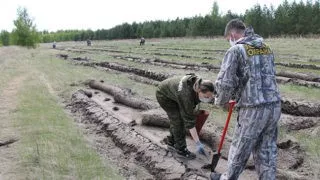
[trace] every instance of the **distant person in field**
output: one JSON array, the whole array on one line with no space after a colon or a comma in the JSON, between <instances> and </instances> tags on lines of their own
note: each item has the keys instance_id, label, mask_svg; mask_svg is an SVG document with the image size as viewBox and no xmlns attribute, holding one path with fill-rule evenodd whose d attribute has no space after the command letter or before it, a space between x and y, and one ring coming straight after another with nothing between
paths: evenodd
<instances>
[{"instance_id":1,"label":"distant person in field","mask_svg":"<svg viewBox=\"0 0 320 180\"><path fill-rule=\"evenodd\" d=\"M53 49L57 48L56 47L56 42L54 41L52 45Z\"/></svg>"},{"instance_id":2,"label":"distant person in field","mask_svg":"<svg viewBox=\"0 0 320 180\"><path fill-rule=\"evenodd\" d=\"M198 134L196 128L195 128L197 112L196 107L200 102L209 103L214 100L214 94L215 90L213 82L207 80L203 80L197 76L193 74L189 74L182 77L173 77L165 80L161 82L156 91L156 96L157 100L160 105L166 112L169 118L170 122L170 136L167 137L167 141L168 149L176 152L181 157L188 159L193 159L197 156L187 149L186 138L186 128L189 131L196 145L198 153L204 153L204 145L200 142Z\"/></svg>"},{"instance_id":3,"label":"distant person in field","mask_svg":"<svg viewBox=\"0 0 320 180\"><path fill-rule=\"evenodd\" d=\"M237 180L244 169L251 153L253 154L255 165L255 169L258 174L260 180L276 180L277 141L278 131L278 123L281 113L281 108L280 95L276 81L276 75L274 60L274 55L270 47L264 43L263 38L255 33L252 27L246 28L244 23L238 19L232 19L226 26L224 36L231 46L225 55L216 81L217 95L215 101L216 104L227 109L229 100L234 100L237 102L236 107L238 107L238 116L228 157L228 171L222 174L213 172L210 176L212 180Z\"/></svg>"},{"instance_id":4,"label":"distant person in field","mask_svg":"<svg viewBox=\"0 0 320 180\"><path fill-rule=\"evenodd\" d=\"M144 45L145 44L145 40L144 37L141 37L140 42L140 46Z\"/></svg>"},{"instance_id":5,"label":"distant person in field","mask_svg":"<svg viewBox=\"0 0 320 180\"><path fill-rule=\"evenodd\" d=\"M91 40L89 39L87 39L87 46L91 46Z\"/></svg>"}]
</instances>

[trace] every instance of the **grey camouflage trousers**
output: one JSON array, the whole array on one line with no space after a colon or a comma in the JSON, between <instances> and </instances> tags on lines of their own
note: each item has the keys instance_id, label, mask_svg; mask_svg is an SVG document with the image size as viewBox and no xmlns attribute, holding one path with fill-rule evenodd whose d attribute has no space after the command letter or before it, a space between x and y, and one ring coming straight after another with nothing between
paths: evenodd
<instances>
[{"instance_id":1,"label":"grey camouflage trousers","mask_svg":"<svg viewBox=\"0 0 320 180\"><path fill-rule=\"evenodd\" d=\"M231 146L229 151L228 162L228 170L226 174L228 180L237 180L239 176L243 171L251 153L253 154L254 161L255 165L255 169L258 174L260 180L275 180L276 172L277 147L276 143L278 134L278 122L280 118L281 112L281 105L280 101L275 103L261 106L257 107L247 108L240 108L238 115L238 124L235 129Z\"/></svg>"}]
</instances>

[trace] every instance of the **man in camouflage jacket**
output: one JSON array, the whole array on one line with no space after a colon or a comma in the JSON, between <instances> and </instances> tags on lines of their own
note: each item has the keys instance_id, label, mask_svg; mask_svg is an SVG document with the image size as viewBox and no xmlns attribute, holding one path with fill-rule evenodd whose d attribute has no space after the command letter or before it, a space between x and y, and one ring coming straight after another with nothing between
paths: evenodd
<instances>
[{"instance_id":1,"label":"man in camouflage jacket","mask_svg":"<svg viewBox=\"0 0 320 180\"><path fill-rule=\"evenodd\" d=\"M227 108L228 102L232 99L237 101L238 113L237 123L229 152L228 161L228 171L222 174L216 173L211 173L211 179L223 179L236 180L244 169L247 161L252 152L255 163L255 169L259 176L259 180L275 180L276 168L277 146L276 144L278 131L278 122L281 112L280 96L275 77L275 71L274 56L270 47L263 42L263 38L256 34L255 35L252 27L246 28L243 22L238 19L233 19L227 25L225 31L225 37L230 43L231 47L226 53L222 63L221 68L216 81L217 94L215 102L218 105Z\"/></svg>"},{"instance_id":2,"label":"man in camouflage jacket","mask_svg":"<svg viewBox=\"0 0 320 180\"><path fill-rule=\"evenodd\" d=\"M168 147L171 149L176 151L178 155L188 159L193 159L197 156L195 154L190 152L187 148L186 139L186 129L188 129L192 137L196 144L197 151L202 154L204 153L204 145L200 141L195 127L196 121L196 114L195 109L197 105L201 102L209 103L213 101L213 97L215 90L213 82L208 80L203 80L197 76L193 74L189 74L182 77L180 76L170 78L165 80L161 82L157 89L156 94L156 98L160 105L166 112L170 120L170 136L168 136Z\"/></svg>"}]
</instances>

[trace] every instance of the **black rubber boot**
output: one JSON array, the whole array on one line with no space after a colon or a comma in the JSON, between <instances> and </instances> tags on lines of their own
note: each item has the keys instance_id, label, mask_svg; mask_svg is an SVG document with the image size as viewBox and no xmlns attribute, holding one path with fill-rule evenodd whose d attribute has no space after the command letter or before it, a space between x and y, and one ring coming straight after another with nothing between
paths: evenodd
<instances>
[{"instance_id":1,"label":"black rubber boot","mask_svg":"<svg viewBox=\"0 0 320 180\"><path fill-rule=\"evenodd\" d=\"M196 158L196 154L195 154L191 152L186 148L185 148L181 150L176 150L177 153L180 157L191 160L191 159L195 159Z\"/></svg>"}]
</instances>

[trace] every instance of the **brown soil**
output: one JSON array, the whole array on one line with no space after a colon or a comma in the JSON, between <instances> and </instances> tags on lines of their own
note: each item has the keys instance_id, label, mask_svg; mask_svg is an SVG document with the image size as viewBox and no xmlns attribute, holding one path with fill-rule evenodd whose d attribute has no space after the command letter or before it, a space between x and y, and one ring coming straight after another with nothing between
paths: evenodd
<instances>
[{"instance_id":1,"label":"brown soil","mask_svg":"<svg viewBox=\"0 0 320 180\"><path fill-rule=\"evenodd\" d=\"M65 59L68 59L69 54L68 56L68 54L57 54L57 57Z\"/></svg>"},{"instance_id":2,"label":"brown soil","mask_svg":"<svg viewBox=\"0 0 320 180\"><path fill-rule=\"evenodd\" d=\"M201 177L206 177L210 173L205 169L200 169L203 165L208 164L207 160L203 157L199 155L194 165L189 163L193 161L183 161L174 154L168 155L169 151L166 150L165 145L162 140L165 138L168 132L156 127L168 128L168 120L164 111L160 109L153 109L143 112L135 111L129 107L123 107L118 103L119 111L114 111L111 114L108 109L116 106L110 101L103 100L110 97L103 93L96 94L90 99L82 95L82 90L73 95L71 106L73 111L80 113L85 117L85 121L103 126L102 130L107 136L112 138L116 145L126 153L128 153L134 157L138 164L145 168L155 179L159 179L160 176L163 177L163 173L167 175L171 178L171 173L176 177L178 173L182 179L193 179L188 176L195 173ZM278 144L279 148L278 165L279 170L277 177L280 179L287 179L297 177L302 179L312 175L310 168L304 163L306 155L304 151L295 140L281 140ZM212 147L217 147L221 131L213 131L211 124L206 124L201 132L200 137L203 142L207 144L207 148ZM171 168L167 173L168 166L164 167L158 163L160 157L162 164L167 158L174 159L171 163L182 162L186 169L178 170L173 173ZM228 150L231 140L228 136L222 152L221 164L225 163L228 155ZM289 129L294 130L299 129L292 126L290 121L283 121ZM244 176L254 177L253 170L245 170ZM142 142L150 142L152 145L151 153L149 148L145 149ZM248 163L247 168L254 169L252 160ZM212 155L215 149L206 149ZM138 132L138 137L143 139L136 139L130 136L136 136ZM161 152L161 154L154 155L153 149L157 151L157 153ZM107 119L106 115L113 120L110 123ZM148 156L158 156L158 158L152 159ZM225 167L217 167L222 172ZM188 140L188 144L192 144L192 140ZM147 151L140 151L141 148ZM162 169L157 169L159 165ZM149 125L144 127L140 125ZM308 128L304 126L302 128Z\"/></svg>"},{"instance_id":3,"label":"brown soil","mask_svg":"<svg viewBox=\"0 0 320 180\"><path fill-rule=\"evenodd\" d=\"M311 103L305 104L307 103L297 102L286 99L282 99L282 111L285 113L293 115L302 116L312 116L319 117L320 115L320 106L319 104ZM158 74L154 72L148 71L148 73L145 73L145 70L142 70L137 68L131 69L127 67L123 66L119 66L124 69L126 70L120 70L123 71L128 72L132 72L141 76L149 78L160 81L168 78L170 76L162 74ZM156 85L156 83L155 83L144 81L141 81L147 84L153 83L151 84ZM111 64L109 63L101 63L104 64Z\"/></svg>"},{"instance_id":4,"label":"brown soil","mask_svg":"<svg viewBox=\"0 0 320 180\"><path fill-rule=\"evenodd\" d=\"M107 84L102 83L98 81L92 80L90 80L88 84L90 88L100 90L113 96L118 95L116 94L121 94L126 93L120 88L115 86L111 86Z\"/></svg>"},{"instance_id":5,"label":"brown soil","mask_svg":"<svg viewBox=\"0 0 320 180\"><path fill-rule=\"evenodd\" d=\"M82 122L86 121L89 123L95 123L101 127L101 133L105 133L105 135L112 138L116 145L123 150L125 154L129 154L137 160L141 165L148 170L148 172L158 179L179 179L187 174L187 168L176 159L175 159L171 153L155 144L154 144L148 139L133 129L125 123L121 122L118 118L110 114L104 112L104 110L96 103L87 98L85 95L80 92L76 92L73 96L71 105L73 113L82 113L82 115L86 115ZM201 174L195 170L190 170L195 172L193 174Z\"/></svg>"},{"instance_id":6,"label":"brown soil","mask_svg":"<svg viewBox=\"0 0 320 180\"><path fill-rule=\"evenodd\" d=\"M88 62L90 60L86 57L82 58L83 57L76 57L72 58L73 60L80 61L84 61Z\"/></svg>"},{"instance_id":7,"label":"brown soil","mask_svg":"<svg viewBox=\"0 0 320 180\"><path fill-rule=\"evenodd\" d=\"M282 101L282 112L285 113L292 115L298 116L302 116L319 117L320 115L320 104L316 103L312 103L300 102L296 101L286 98L282 98L281 103ZM150 84L150 82L145 81L141 81L141 82L146 84ZM151 83L152 85L156 85L155 83Z\"/></svg>"},{"instance_id":8,"label":"brown soil","mask_svg":"<svg viewBox=\"0 0 320 180\"><path fill-rule=\"evenodd\" d=\"M201 166L208 163L208 160L204 157L200 155L194 160L188 161L180 158L174 153L167 150L165 144L161 144L161 140L169 133L167 131L162 129L149 127L147 128L140 125L141 121L140 112L118 104L119 111L115 112L110 111L115 105L110 101L103 101L106 97L111 98L108 95L103 93L95 94L90 99L80 91L73 95L71 104L69 106L72 112L81 116L81 121L87 125L95 124L99 130L99 134L103 134L111 138L117 147L121 149L120 156L123 155L130 157L128 164L133 158L135 166L143 167L152 177L151 179L206 179L210 173L208 170L201 169ZM245 171L240 179L254 179L256 177L253 171L245 170ZM217 168L222 173L226 167L226 161L222 159ZM194 143L189 139L187 140L191 151L194 151ZM136 120L135 126L132 126L132 120ZM103 149L105 153L109 153L107 149ZM212 154L212 152L208 149L206 150Z\"/></svg>"},{"instance_id":9,"label":"brown soil","mask_svg":"<svg viewBox=\"0 0 320 180\"><path fill-rule=\"evenodd\" d=\"M317 70L320 69L320 66L319 66L312 64L308 64L290 63L276 62L275 64L278 66L290 67L294 68L311 69ZM157 56L172 56L185 58L202 59L216 60L216 58L212 57L206 57L208 56L203 57L199 56L193 56L181 54L163 53L156 52L154 53L146 53L149 54ZM77 53L82 52L98 51L102 51L114 53L131 53L129 52L116 50L104 49L95 49L91 48L91 49L80 50L76 49L68 49L68 51L77 52ZM115 58L126 59L132 59L136 61L138 60L138 61L142 59L140 58L128 57L124 58L120 56L115 56ZM217 54L223 54L226 52L223 50L207 50L207 52L201 54L209 54L208 51L217 52L219 53ZM180 49L172 48L174 49L166 48L159 48L161 49L180 50L194 51L197 49ZM196 51L202 51L200 49ZM170 63L172 61L168 61L170 65ZM218 67L217 67L218 69L220 68ZM156 51L158 50L153 50ZM210 68L213 69L215 68Z\"/></svg>"},{"instance_id":10,"label":"brown soil","mask_svg":"<svg viewBox=\"0 0 320 180\"><path fill-rule=\"evenodd\" d=\"M157 58L151 59L147 58L143 58L130 56L121 56L117 55L112 57L114 57L115 58L130 61L134 61L140 63L147 63L153 65L159 66L170 67L176 69L180 69L197 70L195 71L204 70L212 70L214 71L220 69L220 67L218 66L213 65L205 63L199 64L194 63L190 63L175 61L165 60Z\"/></svg>"},{"instance_id":11,"label":"brown soil","mask_svg":"<svg viewBox=\"0 0 320 180\"><path fill-rule=\"evenodd\" d=\"M297 130L308 129L316 126L319 125L320 121L320 118L318 117L306 117L294 116L283 114L281 116L280 122L280 126L284 127L289 131L293 130Z\"/></svg>"},{"instance_id":12,"label":"brown soil","mask_svg":"<svg viewBox=\"0 0 320 180\"><path fill-rule=\"evenodd\" d=\"M150 54L158 56L172 56L186 58L196 58L205 59L216 60L216 58L211 57L207 57L193 56L181 54L176 54L164 53L160 53L156 52L158 53L150 53Z\"/></svg>"},{"instance_id":13,"label":"brown soil","mask_svg":"<svg viewBox=\"0 0 320 180\"><path fill-rule=\"evenodd\" d=\"M280 140L278 144L279 148L278 164L278 168L291 170L292 169L296 169L302 165L305 156L304 151L300 148L299 144L291 139L283 139L285 140ZM154 110L147 111L142 114L142 124L147 126L151 126L169 128L169 120L168 118L163 110L156 109ZM293 116L286 116L281 118L282 123L286 125L290 130L297 130L309 128L316 124L313 120L312 126L309 125L310 123L308 118L300 119L295 121ZM212 131L212 127L208 127L207 123L204 128L200 134L200 138L205 144L210 145L215 144L217 147L217 142L219 142L220 133L216 131ZM226 142L224 144L222 155L226 160L228 156L228 150L231 144L231 139L227 138ZM249 162L247 167L254 169L253 162ZM299 120L304 123L299 124Z\"/></svg>"},{"instance_id":14,"label":"brown soil","mask_svg":"<svg viewBox=\"0 0 320 180\"><path fill-rule=\"evenodd\" d=\"M158 66L170 67L176 69L188 69L197 71L202 70L210 70L218 73L219 67L211 65L204 63L200 64L184 63L157 59L151 60L153 59L142 59L138 57L124 56L113 56L116 58L131 61L135 61L141 63L146 63ZM153 80L160 81L172 76L172 75L160 73L156 73L151 71L126 66L115 63L104 62L100 63L91 63L80 61L79 65L89 66L94 67L102 67L117 71L131 73ZM301 86L312 87L320 88L320 77L312 74L294 73L286 71L282 71L277 73L277 82L283 84L290 83ZM153 83L146 80L133 77L129 77L132 79L143 83L156 85L158 83ZM56 56L66 59L68 58L68 55L63 54L59 54Z\"/></svg>"},{"instance_id":15,"label":"brown soil","mask_svg":"<svg viewBox=\"0 0 320 180\"><path fill-rule=\"evenodd\" d=\"M86 51L96 51L105 52L120 53L128 53L125 51L111 49L99 48L89 48L91 49L86 49Z\"/></svg>"},{"instance_id":16,"label":"brown soil","mask_svg":"<svg viewBox=\"0 0 320 180\"><path fill-rule=\"evenodd\" d=\"M320 104L318 103L297 102L286 98L282 98L281 101L282 112L287 114L299 116L306 116L319 117L320 115Z\"/></svg>"},{"instance_id":17,"label":"brown soil","mask_svg":"<svg viewBox=\"0 0 320 180\"><path fill-rule=\"evenodd\" d=\"M315 82L320 82L320 76L315 75L311 74L307 74L295 72L283 71L279 71L281 72L277 72L277 76L280 76L290 78L300 79L303 80Z\"/></svg>"},{"instance_id":18,"label":"brown soil","mask_svg":"<svg viewBox=\"0 0 320 180\"><path fill-rule=\"evenodd\" d=\"M163 138L167 135L167 131L154 127L147 127L141 126L141 122L146 125L159 126L163 128L169 125L164 116L152 116L152 113L142 113L138 111L131 112L133 108L124 108L118 104L120 110L111 112L107 109L112 109L116 105L111 105L112 101L104 101L105 97L105 93L93 94L92 99L85 98L85 102L90 101L96 103L95 107L102 108L101 112L105 115L112 116L112 119L117 119L117 123L114 127L108 123L104 125L108 120L104 117L105 121L99 120L103 115L96 117L97 111L89 112L91 108L85 107L84 110L80 102L71 104L73 110L83 115L87 120L89 119L88 123L96 123L100 128L103 124L102 133L111 138L112 140L125 154L133 155L137 161L135 164L139 166L144 167L152 177L158 179L165 176L161 173L168 175L167 167L162 169L158 167L159 156L162 164L169 152L165 148L165 144L161 144ZM304 151L296 141L279 142L278 172L277 179L307 179L312 176L312 171L305 162L306 155ZM309 116L320 117L319 105L315 103L310 103L296 102L286 99L282 99L282 108L283 112L298 116L285 116L282 120L281 125L286 127L289 130L296 130L309 129L318 125L318 119L310 117L296 117L299 116ZM110 63L106 62L100 63L85 63L81 62L83 65L103 67L122 72L132 73L144 77L159 81L163 80L171 76L170 75L160 74L115 63ZM174 176L179 173L181 178L193 179L188 176L196 174L202 177L206 176L210 173L198 167L208 163L203 157L199 156L194 164L180 159L173 153L170 157L176 161L182 163L185 169L180 171L174 172ZM315 77L300 73L298 76L284 75L290 78L279 78L285 83L298 83L302 84L305 81L309 81L306 86L319 81L318 77ZM203 132L202 139L208 139L203 142L216 146L220 132L212 133L212 127L204 127ZM130 93L128 98L118 93L108 93L113 95L115 99L118 95L126 100L116 102L135 108L136 103L143 101ZM152 150L156 148L158 154L150 154L140 150L144 146L142 142L150 142L151 144L146 146L153 146ZM223 151L223 159L227 158L229 138ZM253 172L246 170L243 176L255 177ZM131 98L134 98L135 103L132 104L123 102ZM171 64L171 67L181 67L186 65L176 64ZM118 131L119 128L125 132L126 136ZM225 168L221 166L217 168L222 172ZM143 110L156 108L150 107L148 108L138 108ZM130 136L137 136L143 140L133 138ZM148 156L158 156L158 158L151 158ZM317 128L314 129L316 135L318 133ZM135 121L134 125L128 124ZM304 81L296 79L297 78L304 79ZM221 164L227 163L222 160ZM247 167L253 168L252 164ZM283 144L290 144L287 146L283 146ZM167 63L165 62L154 62L157 63ZM161 121L154 121L159 118ZM188 140L188 144L193 143ZM208 152L212 153L210 148ZM164 155L162 152L166 152Z\"/></svg>"},{"instance_id":19,"label":"brown soil","mask_svg":"<svg viewBox=\"0 0 320 180\"><path fill-rule=\"evenodd\" d=\"M123 72L127 72L135 74L140 76L147 77L154 80L161 81L162 81L164 80L173 75L163 74L165 73L159 73L153 72L149 70L139 69L140 68L129 67L124 65L113 63L106 62L102 62L100 63L96 63L93 65L104 67L115 70Z\"/></svg>"},{"instance_id":20,"label":"brown soil","mask_svg":"<svg viewBox=\"0 0 320 180\"><path fill-rule=\"evenodd\" d=\"M283 77L279 76L280 77L276 77L277 83L285 84L289 83L301 86L309 87L320 88L320 83L318 82L312 82L298 79L292 78Z\"/></svg>"},{"instance_id":21,"label":"brown soil","mask_svg":"<svg viewBox=\"0 0 320 180\"><path fill-rule=\"evenodd\" d=\"M154 103L151 101L145 98L140 98L131 94L131 90L124 90L120 88L114 86L106 85L108 84L98 82L98 81L93 80L89 82L89 87L90 87L94 89L100 90L113 96L116 103L120 103L133 108L146 110L148 109L152 109L158 107L158 104Z\"/></svg>"},{"instance_id":22,"label":"brown soil","mask_svg":"<svg viewBox=\"0 0 320 180\"><path fill-rule=\"evenodd\" d=\"M142 113L142 125L149 126L158 127L169 128L170 126L169 122L168 117L165 111L159 108L160 109L154 109L146 111Z\"/></svg>"},{"instance_id":23,"label":"brown soil","mask_svg":"<svg viewBox=\"0 0 320 180\"><path fill-rule=\"evenodd\" d=\"M173 50L188 51L201 51L210 52L214 52L218 53L223 54L227 51L225 50L220 50L204 49L188 48L168 48L160 47L156 49L169 50Z\"/></svg>"}]
</instances>

